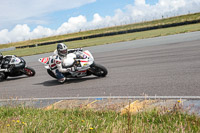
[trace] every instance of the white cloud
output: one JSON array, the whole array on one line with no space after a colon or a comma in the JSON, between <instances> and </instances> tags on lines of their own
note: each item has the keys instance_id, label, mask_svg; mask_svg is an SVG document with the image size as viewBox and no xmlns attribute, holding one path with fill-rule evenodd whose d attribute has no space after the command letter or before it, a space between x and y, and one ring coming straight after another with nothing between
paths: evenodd
<instances>
[{"instance_id":1,"label":"white cloud","mask_svg":"<svg viewBox=\"0 0 200 133\"><path fill-rule=\"evenodd\" d=\"M145 5L145 0L135 0L135 4L136 6Z\"/></svg>"},{"instance_id":2,"label":"white cloud","mask_svg":"<svg viewBox=\"0 0 200 133\"><path fill-rule=\"evenodd\" d=\"M101 24L103 20L103 18L97 13L96 12L93 16L92 24L93 23L95 25Z\"/></svg>"},{"instance_id":3,"label":"white cloud","mask_svg":"<svg viewBox=\"0 0 200 133\"><path fill-rule=\"evenodd\" d=\"M29 34L29 38L32 39L34 39L42 37L46 37L51 36L55 34L55 30L51 30L50 28L45 28L41 26L37 26L33 31L28 33Z\"/></svg>"},{"instance_id":4,"label":"white cloud","mask_svg":"<svg viewBox=\"0 0 200 133\"><path fill-rule=\"evenodd\" d=\"M160 0L154 5L150 5L146 4L145 0L135 0L133 5L128 5L123 9L117 9L114 16L109 16L101 17L97 12L93 16L93 20L89 21L87 20L86 16L80 15L76 17L72 17L68 19L68 21L63 23L57 30L54 30L40 26L36 27L32 32L27 24L21 25L17 25L13 30L9 31L6 29L0 31L0 43L5 43L19 41L49 36L69 33L73 32L77 32L81 30L86 30L99 28L118 25L150 20L163 18L161 16L167 17L184 14L196 12L200 12L200 0ZM60 7L55 7L50 4L53 0L43 1L35 0L36 4L38 2L40 6L36 8L42 10L35 15L43 13L50 12L48 8L52 8L51 12L52 11L69 8L71 7L80 6L85 3L92 2L95 0L73 0L79 3L76 5L71 5L67 7L63 7L67 5L63 3L69 0L61 0L59 3ZM0 19L7 16L0 14ZM8 0L3 2L4 4L12 1ZM7 14L11 16L15 13L12 12ZM30 12L36 11L31 7ZM24 18L30 15L27 14L23 15ZM16 13L20 13L21 11L19 8ZM42 5L45 5L46 8L42 9ZM34 3L27 2L28 5ZM2 2L0 2L0 10L1 6ZM20 0L21 3L24 0ZM23 8L29 8L28 6ZM21 15L20 17L16 19L20 19Z\"/></svg>"},{"instance_id":5,"label":"white cloud","mask_svg":"<svg viewBox=\"0 0 200 133\"><path fill-rule=\"evenodd\" d=\"M58 29L56 32L56 34L62 34L72 32L77 32L81 30L86 25L87 21L86 17L81 15L77 17L71 17L68 21L68 22L63 23Z\"/></svg>"}]
</instances>

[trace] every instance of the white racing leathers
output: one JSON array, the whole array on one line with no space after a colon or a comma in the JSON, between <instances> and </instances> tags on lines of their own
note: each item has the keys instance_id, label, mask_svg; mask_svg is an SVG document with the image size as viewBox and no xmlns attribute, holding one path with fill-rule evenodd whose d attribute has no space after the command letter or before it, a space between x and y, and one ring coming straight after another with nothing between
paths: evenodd
<instances>
[{"instance_id":1,"label":"white racing leathers","mask_svg":"<svg viewBox=\"0 0 200 133\"><path fill-rule=\"evenodd\" d=\"M68 72L75 71L74 68L73 66L72 68L72 66L74 62L74 58L76 58L76 55L73 53L66 54L68 55L65 57L59 56L57 50L55 50L53 56L52 54L52 59L50 59L50 65L49 65L51 69L55 74L59 82L60 79L60 81L65 80L65 78L63 74L61 73L66 73Z\"/></svg>"}]
</instances>

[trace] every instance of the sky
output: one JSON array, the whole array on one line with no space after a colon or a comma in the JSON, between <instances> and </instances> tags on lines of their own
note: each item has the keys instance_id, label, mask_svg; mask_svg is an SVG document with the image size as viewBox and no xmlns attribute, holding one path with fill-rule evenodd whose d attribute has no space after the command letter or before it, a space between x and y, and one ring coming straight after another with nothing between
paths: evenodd
<instances>
[{"instance_id":1,"label":"sky","mask_svg":"<svg viewBox=\"0 0 200 133\"><path fill-rule=\"evenodd\" d=\"M200 12L200 0L72 0L27 0L0 0L0 44L4 44L21 41L45 37L59 35L76 32L107 27L111 26L128 24L133 23L158 19L162 19L162 16L167 17L175 16L180 15L191 13Z\"/></svg>"}]
</instances>

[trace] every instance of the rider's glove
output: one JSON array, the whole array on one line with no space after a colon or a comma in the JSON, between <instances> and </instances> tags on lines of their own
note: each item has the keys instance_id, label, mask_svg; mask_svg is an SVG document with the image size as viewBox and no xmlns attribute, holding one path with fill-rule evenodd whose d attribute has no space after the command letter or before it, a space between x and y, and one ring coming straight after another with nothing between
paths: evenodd
<instances>
[{"instance_id":1,"label":"rider's glove","mask_svg":"<svg viewBox=\"0 0 200 133\"><path fill-rule=\"evenodd\" d=\"M10 68L6 69L5 68L5 72L11 72L13 70Z\"/></svg>"},{"instance_id":2,"label":"rider's glove","mask_svg":"<svg viewBox=\"0 0 200 133\"><path fill-rule=\"evenodd\" d=\"M9 72L9 69L5 69L5 72Z\"/></svg>"}]
</instances>

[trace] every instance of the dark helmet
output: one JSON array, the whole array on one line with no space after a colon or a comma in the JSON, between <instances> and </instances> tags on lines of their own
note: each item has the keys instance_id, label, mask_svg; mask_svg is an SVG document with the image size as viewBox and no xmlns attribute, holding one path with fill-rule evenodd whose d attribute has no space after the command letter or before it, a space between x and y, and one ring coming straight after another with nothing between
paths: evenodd
<instances>
[{"instance_id":1,"label":"dark helmet","mask_svg":"<svg viewBox=\"0 0 200 133\"><path fill-rule=\"evenodd\" d=\"M3 58L3 56L1 52L0 53L0 60L4 59Z\"/></svg>"},{"instance_id":2,"label":"dark helmet","mask_svg":"<svg viewBox=\"0 0 200 133\"><path fill-rule=\"evenodd\" d=\"M63 43L58 43L57 46L57 51L59 56L66 56L68 54L68 50L67 46Z\"/></svg>"}]
</instances>

